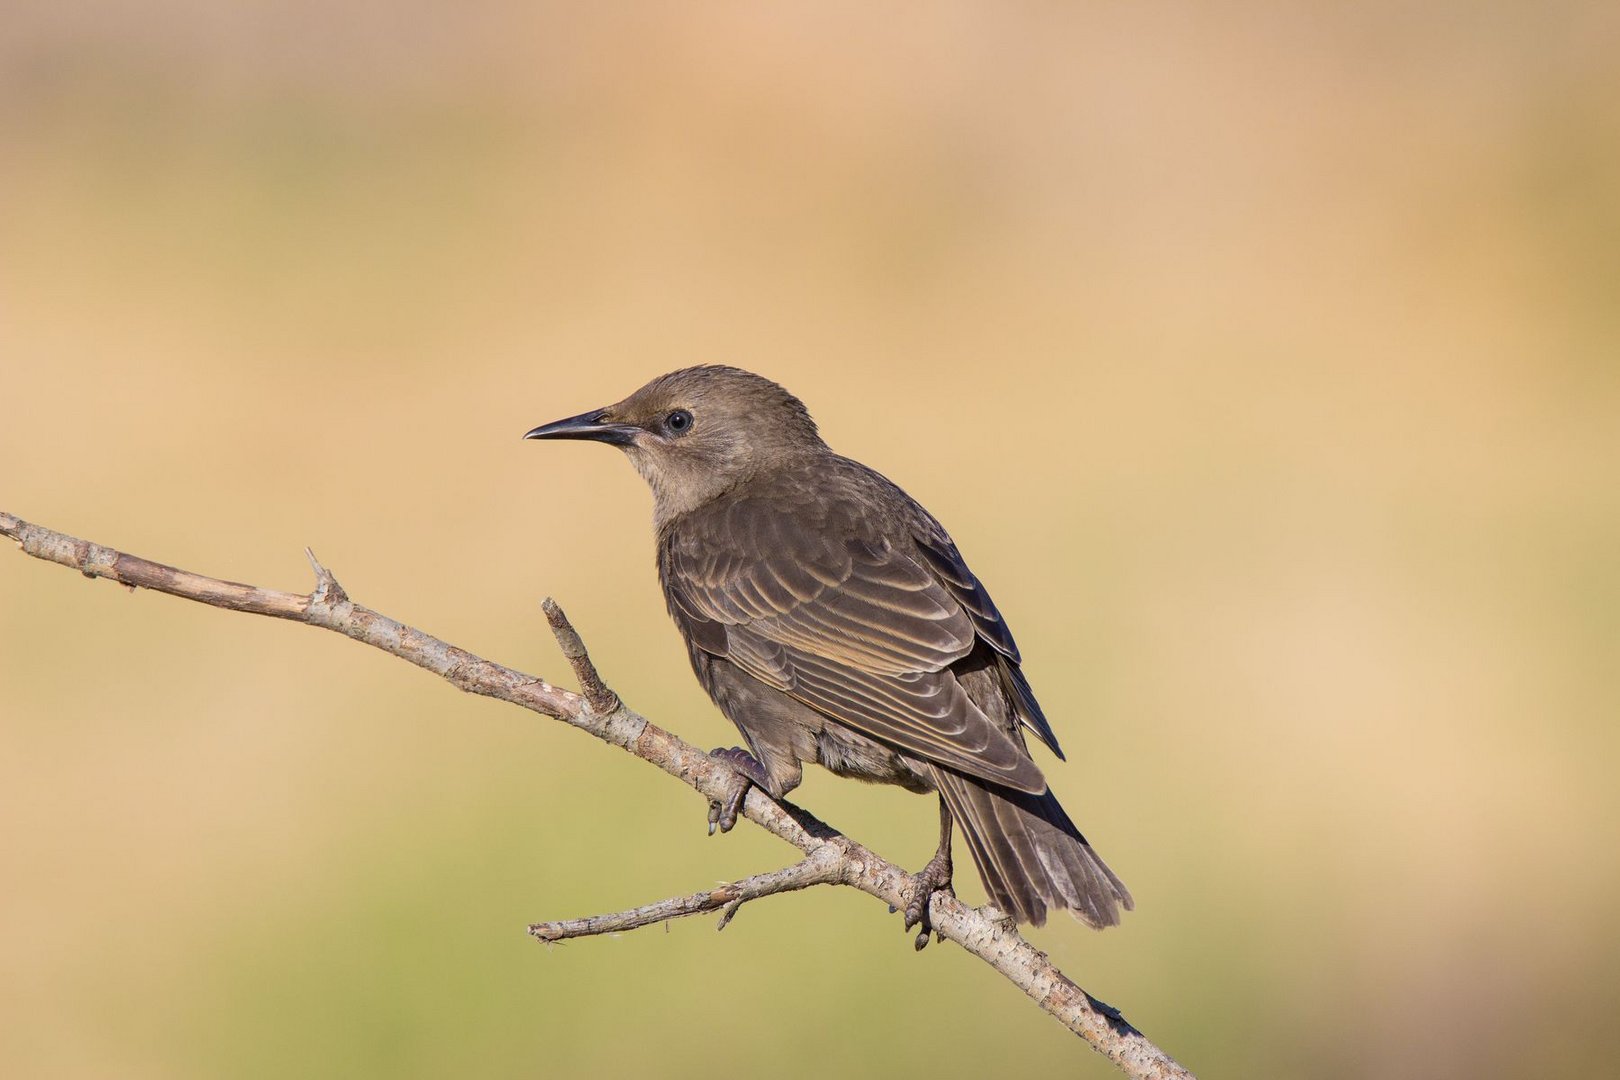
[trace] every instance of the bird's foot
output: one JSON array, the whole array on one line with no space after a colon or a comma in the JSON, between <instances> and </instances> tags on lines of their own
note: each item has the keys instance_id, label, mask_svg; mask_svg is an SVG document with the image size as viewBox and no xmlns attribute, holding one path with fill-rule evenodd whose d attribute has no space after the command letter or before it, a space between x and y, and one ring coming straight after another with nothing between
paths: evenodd
<instances>
[{"instance_id":1,"label":"bird's foot","mask_svg":"<svg viewBox=\"0 0 1620 1080\"><path fill-rule=\"evenodd\" d=\"M755 785L768 790L768 778L765 768L746 750L739 747L714 749L709 756L731 767L734 775L727 792L721 799L710 801L708 816L708 832L713 835L717 827L722 832L729 832L736 822L749 788Z\"/></svg>"},{"instance_id":2,"label":"bird's foot","mask_svg":"<svg viewBox=\"0 0 1620 1080\"><path fill-rule=\"evenodd\" d=\"M925 947L933 930L930 911L931 898L937 893L942 893L955 897L952 882L952 865L948 854L938 853L915 875L916 882L905 908L904 927L908 931L915 927L919 927L914 946L919 952Z\"/></svg>"}]
</instances>

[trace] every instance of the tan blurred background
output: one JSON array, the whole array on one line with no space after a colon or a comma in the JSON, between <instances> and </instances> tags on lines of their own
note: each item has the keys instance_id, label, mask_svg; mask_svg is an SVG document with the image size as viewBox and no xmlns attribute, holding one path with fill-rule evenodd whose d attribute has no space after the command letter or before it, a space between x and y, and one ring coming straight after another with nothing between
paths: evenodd
<instances>
[{"instance_id":1,"label":"tan blurred background","mask_svg":"<svg viewBox=\"0 0 1620 1080\"><path fill-rule=\"evenodd\" d=\"M306 589L309 543L359 600L496 659L563 678L537 601L559 597L628 701L700 744L734 741L689 674L655 587L646 491L610 449L519 442L529 426L615 399L657 372L697 362L734 362L778 378L809 402L830 442L901 482L947 523L1010 619L1071 762L1053 771L1064 801L1140 899L1123 929L1099 935L1062 921L1032 935L1061 965L1204 1076L1594 1076L1613 1069L1620 963L1615 722L1620 702L1620 8L1593 4L927 5L635 5L25 2L0 27L0 509L201 572ZM18 1077L864 1076L1113 1075L1111 1068L980 965L948 946L913 955L897 921L866 897L827 890L753 904L719 937L708 920L544 951L522 935L527 921L616 909L784 864L794 853L752 829L708 840L698 798L596 743L327 635L122 589L0 551L0 1074ZM799 801L909 866L932 850L931 803L812 774Z\"/></svg>"}]
</instances>

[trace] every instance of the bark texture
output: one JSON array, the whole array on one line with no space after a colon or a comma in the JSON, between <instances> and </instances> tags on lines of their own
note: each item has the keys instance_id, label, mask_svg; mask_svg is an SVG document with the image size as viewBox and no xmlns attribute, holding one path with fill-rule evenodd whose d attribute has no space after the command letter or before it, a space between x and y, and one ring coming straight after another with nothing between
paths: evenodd
<instances>
[{"instance_id":1,"label":"bark texture","mask_svg":"<svg viewBox=\"0 0 1620 1080\"><path fill-rule=\"evenodd\" d=\"M0 510L0 535L10 538L28 555L135 588L145 588L222 608L281 618L334 631L430 670L462 690L502 700L575 726L667 772L713 802L727 797L735 778L730 768L625 706L602 680L562 609L547 599L545 614L583 690L580 694L485 659L352 601L331 573L307 552L317 580L310 594L286 592L212 578L151 561L32 524ZM904 908L915 884L913 876L790 803L775 801L754 787L744 800L743 816L803 852L806 857L792 866L684 897L661 901L629 912L538 924L529 931L545 942L629 929L692 914L722 910L722 926L744 901L827 883L854 887L897 909ZM1193 1075L1129 1024L1117 1010L1092 997L1021 936L1012 921L992 908L974 909L943 893L934 893L929 912L937 938L952 941L993 968L1130 1077L1146 1080L1189 1080Z\"/></svg>"}]
</instances>

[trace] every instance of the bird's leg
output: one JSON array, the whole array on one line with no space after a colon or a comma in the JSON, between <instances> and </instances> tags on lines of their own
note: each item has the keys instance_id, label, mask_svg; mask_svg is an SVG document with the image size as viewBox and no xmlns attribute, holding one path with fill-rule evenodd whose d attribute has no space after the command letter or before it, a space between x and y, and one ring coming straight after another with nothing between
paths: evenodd
<instances>
[{"instance_id":1,"label":"bird's leg","mask_svg":"<svg viewBox=\"0 0 1620 1080\"><path fill-rule=\"evenodd\" d=\"M914 926L920 926L915 942L915 948L920 951L927 945L932 928L930 913L930 900L935 892L944 892L953 896L951 848L953 820L942 795L940 801L940 845L934 856L916 875L916 884L905 910L905 929L909 931Z\"/></svg>"},{"instance_id":2,"label":"bird's leg","mask_svg":"<svg viewBox=\"0 0 1620 1080\"><path fill-rule=\"evenodd\" d=\"M713 835L717 826L721 832L729 832L735 824L750 786L757 786L768 792L770 788L769 776L763 766L748 750L738 747L711 750L711 757L731 767L734 772L733 781L724 798L710 802L708 817L708 832Z\"/></svg>"}]
</instances>

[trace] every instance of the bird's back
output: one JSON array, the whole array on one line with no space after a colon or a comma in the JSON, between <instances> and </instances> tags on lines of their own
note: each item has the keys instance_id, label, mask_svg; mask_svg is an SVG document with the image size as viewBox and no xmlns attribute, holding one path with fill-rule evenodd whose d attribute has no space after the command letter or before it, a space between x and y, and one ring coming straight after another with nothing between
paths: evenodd
<instances>
[{"instance_id":1,"label":"bird's back","mask_svg":"<svg viewBox=\"0 0 1620 1080\"><path fill-rule=\"evenodd\" d=\"M740 665L753 676L871 737L987 780L1038 793L1046 786L1016 730L1020 720L1056 748L1056 743L1018 668L1018 649L994 605L938 522L891 481L857 462L828 453L806 458L737 488L667 525L659 537L660 574L670 612L687 636L695 667L714 656ZM959 677L964 669L993 671L995 691L1007 701L979 701Z\"/></svg>"}]
</instances>

